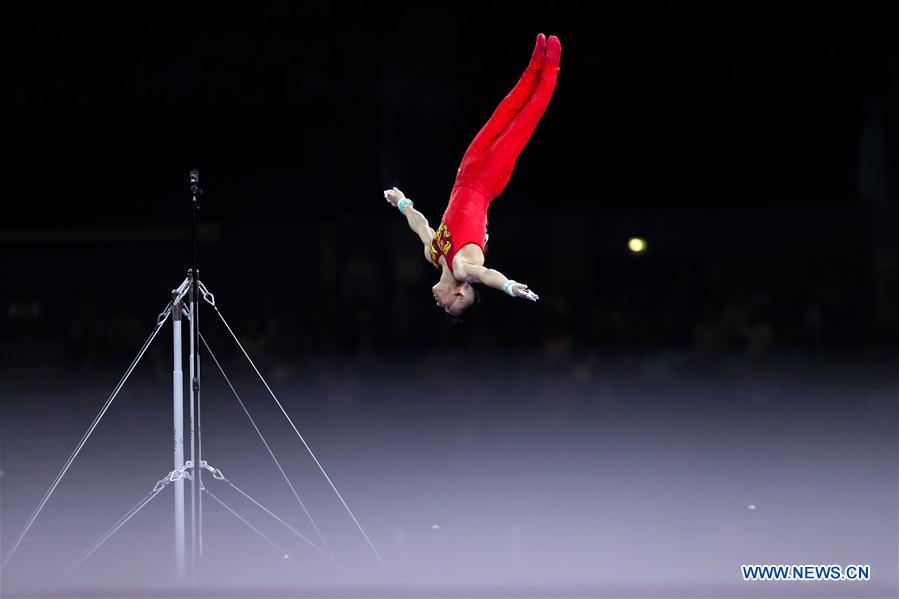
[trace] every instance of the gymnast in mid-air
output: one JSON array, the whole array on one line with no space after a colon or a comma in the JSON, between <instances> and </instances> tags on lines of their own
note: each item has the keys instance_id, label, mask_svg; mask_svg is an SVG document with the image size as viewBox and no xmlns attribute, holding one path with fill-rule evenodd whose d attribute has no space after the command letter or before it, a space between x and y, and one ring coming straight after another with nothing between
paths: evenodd
<instances>
[{"instance_id":1,"label":"gymnast in mid-air","mask_svg":"<svg viewBox=\"0 0 899 599\"><path fill-rule=\"evenodd\" d=\"M529 65L513 89L501 102L489 120L478 133L464 154L447 207L437 230L432 229L424 215L413 207L413 202L395 187L384 192L385 198L405 216L409 226L423 243L426 259L441 272L440 280L432 288L436 304L452 316L460 316L477 303L478 296L473 284L479 283L505 292L511 296L536 301L540 298L527 285L508 278L497 270L485 267L487 213L490 203L502 193L509 180L517 158L530 138L547 107L556 84L561 52L560 42L556 36L545 37L541 32L538 36Z\"/></svg>"}]
</instances>

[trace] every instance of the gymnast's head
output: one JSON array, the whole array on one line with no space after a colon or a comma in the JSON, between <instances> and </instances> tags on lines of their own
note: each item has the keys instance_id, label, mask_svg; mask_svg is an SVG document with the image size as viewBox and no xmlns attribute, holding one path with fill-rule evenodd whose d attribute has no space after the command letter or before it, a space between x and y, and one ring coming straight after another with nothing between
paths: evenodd
<instances>
[{"instance_id":1,"label":"gymnast's head","mask_svg":"<svg viewBox=\"0 0 899 599\"><path fill-rule=\"evenodd\" d=\"M438 307L443 310L452 317L458 318L469 313L476 308L479 303L480 295L476 288L467 283L462 282L450 283L441 281L432 287L433 296Z\"/></svg>"}]
</instances>

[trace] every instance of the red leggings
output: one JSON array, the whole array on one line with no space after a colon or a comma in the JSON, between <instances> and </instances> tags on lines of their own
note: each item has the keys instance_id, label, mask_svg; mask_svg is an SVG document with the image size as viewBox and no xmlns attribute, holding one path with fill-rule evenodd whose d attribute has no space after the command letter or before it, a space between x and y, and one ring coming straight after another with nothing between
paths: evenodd
<instances>
[{"instance_id":1,"label":"red leggings","mask_svg":"<svg viewBox=\"0 0 899 599\"><path fill-rule=\"evenodd\" d=\"M469 187L481 192L491 200L500 195L508 183L518 157L530 138L547 107L556 85L561 49L558 38L552 35L547 41L540 33L529 65L513 89L501 102L491 117L474 139L463 157L456 179L456 186Z\"/></svg>"},{"instance_id":2,"label":"red leggings","mask_svg":"<svg viewBox=\"0 0 899 599\"><path fill-rule=\"evenodd\" d=\"M441 224L430 244L431 261L440 269L439 257L444 255L447 266L452 270L453 257L464 245L475 244L484 250L486 241L487 210L491 201L502 193L508 182L519 155L530 138L546 109L556 84L561 49L558 38L551 36L548 40L540 33L529 65L514 88L502 101L486 124L479 132L465 153Z\"/></svg>"}]
</instances>

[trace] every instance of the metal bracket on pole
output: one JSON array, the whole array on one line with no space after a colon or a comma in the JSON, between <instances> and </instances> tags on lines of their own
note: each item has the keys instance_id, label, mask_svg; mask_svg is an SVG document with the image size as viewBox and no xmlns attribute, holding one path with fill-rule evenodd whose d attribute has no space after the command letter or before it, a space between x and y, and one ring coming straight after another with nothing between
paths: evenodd
<instances>
[{"instance_id":1,"label":"metal bracket on pole","mask_svg":"<svg viewBox=\"0 0 899 599\"><path fill-rule=\"evenodd\" d=\"M202 281L199 281L199 289L200 293L205 301L212 306L216 308L216 304L214 294L209 291L203 283Z\"/></svg>"},{"instance_id":2,"label":"metal bracket on pole","mask_svg":"<svg viewBox=\"0 0 899 599\"><path fill-rule=\"evenodd\" d=\"M223 474L220 469L210 466L204 459L200 463L200 468L204 469L210 472L215 480L227 480Z\"/></svg>"},{"instance_id":3,"label":"metal bracket on pole","mask_svg":"<svg viewBox=\"0 0 899 599\"><path fill-rule=\"evenodd\" d=\"M185 297L189 290L190 282L189 275L181 284L180 286L172 290L172 297L174 302L179 302Z\"/></svg>"}]
</instances>

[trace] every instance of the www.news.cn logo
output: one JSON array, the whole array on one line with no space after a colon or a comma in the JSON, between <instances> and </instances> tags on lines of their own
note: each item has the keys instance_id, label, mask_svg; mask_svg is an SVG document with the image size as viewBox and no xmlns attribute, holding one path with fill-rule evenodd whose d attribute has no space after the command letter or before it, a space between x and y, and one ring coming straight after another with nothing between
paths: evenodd
<instances>
[{"instance_id":1,"label":"www.news.cn logo","mask_svg":"<svg viewBox=\"0 0 899 599\"><path fill-rule=\"evenodd\" d=\"M870 581L870 564L851 564L844 567L835 564L827 565L816 564L794 565L779 565L741 565L742 577L746 581Z\"/></svg>"}]
</instances>

